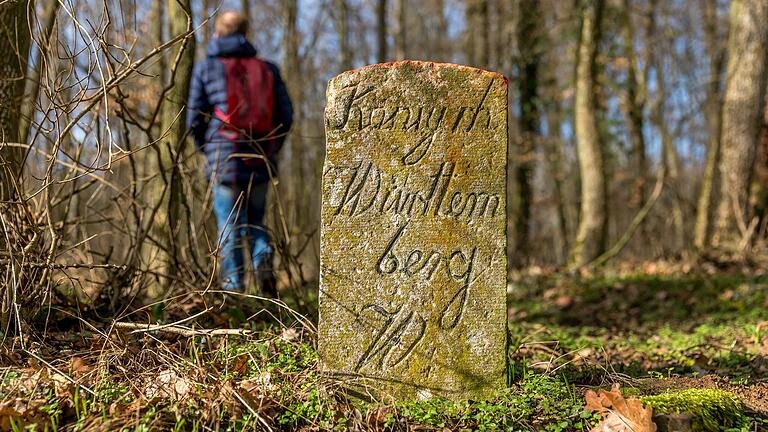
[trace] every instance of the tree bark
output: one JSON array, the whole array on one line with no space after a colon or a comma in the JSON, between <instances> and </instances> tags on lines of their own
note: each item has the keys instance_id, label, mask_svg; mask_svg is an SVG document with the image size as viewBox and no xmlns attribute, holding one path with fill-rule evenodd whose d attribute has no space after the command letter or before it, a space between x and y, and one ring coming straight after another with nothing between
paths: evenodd
<instances>
[{"instance_id":1,"label":"tree bark","mask_svg":"<svg viewBox=\"0 0 768 432\"><path fill-rule=\"evenodd\" d=\"M388 57L387 50L387 0L378 0L377 5L377 36L378 50L377 61L380 63L386 62Z\"/></svg>"},{"instance_id":2,"label":"tree bark","mask_svg":"<svg viewBox=\"0 0 768 432\"><path fill-rule=\"evenodd\" d=\"M25 142L28 140L32 122L33 122L36 110L40 87L40 81L42 77L42 69L48 61L47 56L50 45L49 43L56 19L57 12L60 4L58 1L50 1L46 6L42 18L42 32L40 36L40 43L35 55L35 60L26 85L24 102L21 107L22 111L19 129L19 139Z\"/></svg>"},{"instance_id":3,"label":"tree bark","mask_svg":"<svg viewBox=\"0 0 768 432\"><path fill-rule=\"evenodd\" d=\"M24 150L17 147L6 147L3 143L18 143L19 137L20 107L22 103L31 36L29 32L27 20L28 2L24 0L14 0L0 3L0 201L8 200L13 197L21 175L24 155ZM30 2L29 7L34 9L34 4Z\"/></svg>"},{"instance_id":4,"label":"tree bark","mask_svg":"<svg viewBox=\"0 0 768 432\"><path fill-rule=\"evenodd\" d=\"M529 236L531 221L531 209L533 198L533 190L534 156L536 143L540 135L539 76L539 69L541 61L541 23L539 5L539 0L521 0L519 4L520 22L518 29L518 44L520 52L520 76L518 82L519 87L520 119L520 146L515 175L518 193L518 201L515 211L515 252L519 265L525 265L528 256Z\"/></svg>"},{"instance_id":5,"label":"tree bark","mask_svg":"<svg viewBox=\"0 0 768 432\"><path fill-rule=\"evenodd\" d=\"M731 6L731 28L728 44L728 59L722 118L722 158L719 164L720 183L712 245L727 252L742 252L750 236L751 215L749 197L757 144L762 119L766 88L768 52L768 3L763 0L734 0Z\"/></svg>"},{"instance_id":6,"label":"tree bark","mask_svg":"<svg viewBox=\"0 0 768 432\"><path fill-rule=\"evenodd\" d=\"M700 252L708 245L712 229L714 191L715 191L719 182L719 177L717 168L720 158L721 129L722 123L721 98L721 77L725 62L725 52L718 33L717 0L702 0L702 9L704 17L704 34L705 44L709 60L709 77L707 85L707 91L704 109L709 135L707 146L707 155L700 193L698 198L696 219L693 236L695 249Z\"/></svg>"},{"instance_id":7,"label":"tree bark","mask_svg":"<svg viewBox=\"0 0 768 432\"><path fill-rule=\"evenodd\" d=\"M341 59L340 70L345 71L352 68L352 59L351 52L349 48L348 19L348 8L346 0L335 0L336 9L337 15L335 20L337 36L339 44L339 50Z\"/></svg>"},{"instance_id":8,"label":"tree bark","mask_svg":"<svg viewBox=\"0 0 768 432\"><path fill-rule=\"evenodd\" d=\"M600 133L598 129L596 91L596 62L600 37L604 4L604 0L597 0L584 3L576 65L576 82L574 116L575 130L581 179L581 207L579 224L570 259L570 267L575 268L587 264L603 252L605 248L607 227L607 190L603 152Z\"/></svg>"}]
</instances>

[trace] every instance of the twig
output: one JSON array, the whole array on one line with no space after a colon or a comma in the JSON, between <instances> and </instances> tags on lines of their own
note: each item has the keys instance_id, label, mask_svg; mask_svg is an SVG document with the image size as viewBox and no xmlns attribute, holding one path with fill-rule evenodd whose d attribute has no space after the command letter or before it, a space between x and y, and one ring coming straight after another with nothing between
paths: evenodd
<instances>
[{"instance_id":1,"label":"twig","mask_svg":"<svg viewBox=\"0 0 768 432\"><path fill-rule=\"evenodd\" d=\"M179 325L190 321L198 317L203 315L213 309L210 307L198 313L183 319L170 323L162 325L154 325L146 324L146 326L153 327L153 330L160 330L173 327L180 328L186 328ZM153 331L151 330L137 330L131 333L136 333L144 331ZM114 323L117 325L122 323Z\"/></svg>"},{"instance_id":2,"label":"twig","mask_svg":"<svg viewBox=\"0 0 768 432\"><path fill-rule=\"evenodd\" d=\"M125 329L135 329L129 334L158 331L189 337L198 336L249 336L255 333L245 329L195 329L188 327L176 325L154 325L126 322L116 322L113 327Z\"/></svg>"},{"instance_id":3,"label":"twig","mask_svg":"<svg viewBox=\"0 0 768 432\"><path fill-rule=\"evenodd\" d=\"M19 263L20 267L54 269L56 270L73 268L96 269L106 269L123 270L127 269L127 265L107 264L79 263L67 264L36 262L28 262L26 263ZM11 263L10 260L3 259L5 260L0 260L0 265L6 265Z\"/></svg>"}]
</instances>

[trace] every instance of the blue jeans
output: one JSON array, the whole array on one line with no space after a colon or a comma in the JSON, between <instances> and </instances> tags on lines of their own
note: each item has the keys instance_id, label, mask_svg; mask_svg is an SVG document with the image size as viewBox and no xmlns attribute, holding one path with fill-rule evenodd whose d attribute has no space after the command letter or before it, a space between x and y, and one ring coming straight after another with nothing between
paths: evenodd
<instances>
[{"instance_id":1,"label":"blue jeans","mask_svg":"<svg viewBox=\"0 0 768 432\"><path fill-rule=\"evenodd\" d=\"M245 240L250 245L251 253L252 269L256 271L263 262L271 257L270 236L263 222L266 209L266 198L269 182L246 185L236 185L214 184L212 188L213 208L217 222L219 237L219 247L221 259L221 273L224 289L231 291L244 291L244 256Z\"/></svg>"}]
</instances>

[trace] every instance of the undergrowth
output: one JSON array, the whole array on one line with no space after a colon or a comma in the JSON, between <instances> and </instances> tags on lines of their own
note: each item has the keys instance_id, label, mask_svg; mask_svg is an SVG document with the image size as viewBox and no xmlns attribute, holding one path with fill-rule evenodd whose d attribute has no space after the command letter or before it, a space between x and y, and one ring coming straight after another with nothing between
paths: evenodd
<instances>
[{"instance_id":1,"label":"undergrowth","mask_svg":"<svg viewBox=\"0 0 768 432\"><path fill-rule=\"evenodd\" d=\"M169 430L178 431L318 430L433 431L452 430L587 431L596 425L599 416L584 410L583 390L617 380L631 382L631 376L664 379L681 374L694 378L699 374L721 372L737 384L748 384L762 377L768 337L765 278L719 280L655 278L598 278L587 281L557 275L553 278L517 281L511 297L509 385L488 400L459 402L435 399L388 404L354 398L337 382L320 373L313 330L299 323L251 322L249 336L182 336L164 331L140 332L117 331L109 325L49 333L44 340L27 343L21 351L19 338L8 338L0 351L0 430L71 431L112 430L139 431ZM761 419L748 417L730 396L715 392L691 391L641 397L659 412L696 412L698 430L760 430L765 424ZM640 397L642 393L625 385L625 394ZM164 322L164 310L158 309L153 321ZM678 317L678 309L687 310L688 320ZM687 299L701 288L695 300ZM245 323L244 314L234 321ZM639 322L634 328L626 320Z\"/></svg>"}]
</instances>

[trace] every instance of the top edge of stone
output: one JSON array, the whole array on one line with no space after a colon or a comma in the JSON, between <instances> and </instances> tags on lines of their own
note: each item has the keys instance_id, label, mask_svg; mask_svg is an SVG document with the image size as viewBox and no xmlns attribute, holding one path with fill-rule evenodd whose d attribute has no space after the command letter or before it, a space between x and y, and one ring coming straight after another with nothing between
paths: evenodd
<instances>
[{"instance_id":1,"label":"top edge of stone","mask_svg":"<svg viewBox=\"0 0 768 432\"><path fill-rule=\"evenodd\" d=\"M414 66L424 68L431 68L448 67L456 69L464 69L470 72L480 73L494 75L503 79L505 87L508 86L508 78L501 73L480 68L461 64L437 62L413 60L404 60L398 61L372 64L343 72L333 77L330 81L333 81L343 76L354 74L364 71L374 69L383 69L406 65Z\"/></svg>"}]
</instances>

